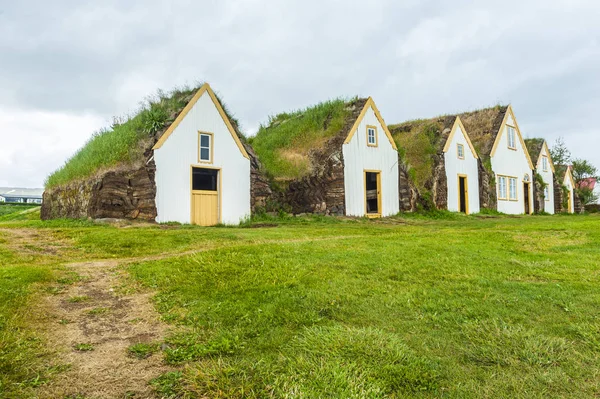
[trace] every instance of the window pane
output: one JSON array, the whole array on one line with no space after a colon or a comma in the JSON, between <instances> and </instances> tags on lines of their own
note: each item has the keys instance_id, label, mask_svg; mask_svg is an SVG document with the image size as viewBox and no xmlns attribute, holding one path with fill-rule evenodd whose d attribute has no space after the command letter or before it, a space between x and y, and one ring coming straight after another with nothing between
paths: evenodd
<instances>
[{"instance_id":1,"label":"window pane","mask_svg":"<svg viewBox=\"0 0 600 399\"><path fill-rule=\"evenodd\" d=\"M210 150L207 148L201 148L200 153L200 159L205 161L209 161L210 159Z\"/></svg>"},{"instance_id":2,"label":"window pane","mask_svg":"<svg viewBox=\"0 0 600 399\"><path fill-rule=\"evenodd\" d=\"M205 134L201 135L200 136L200 146L203 147L209 147L210 145L210 136L208 135L203 135Z\"/></svg>"},{"instance_id":3,"label":"window pane","mask_svg":"<svg viewBox=\"0 0 600 399\"><path fill-rule=\"evenodd\" d=\"M194 168L192 172L192 189L194 190L217 191L217 180L218 170L208 169Z\"/></svg>"}]
</instances>

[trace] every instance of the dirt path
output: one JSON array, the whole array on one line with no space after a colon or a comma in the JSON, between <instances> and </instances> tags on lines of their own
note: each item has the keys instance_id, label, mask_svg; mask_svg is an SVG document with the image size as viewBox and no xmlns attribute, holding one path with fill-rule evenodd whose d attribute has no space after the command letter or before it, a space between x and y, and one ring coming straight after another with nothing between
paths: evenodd
<instances>
[{"instance_id":1,"label":"dirt path","mask_svg":"<svg viewBox=\"0 0 600 399\"><path fill-rule=\"evenodd\" d=\"M119 294L123 279L116 260L81 263L68 265L83 278L66 288L63 292L46 298L45 308L49 310L49 344L56 349L61 363L71 365L67 371L59 374L47 385L41 388L40 398L63 398L68 397L87 398L153 398L152 389L147 382L170 369L162 363L162 356L159 352L144 359L139 359L129 354L128 349L131 345L141 343L161 343L167 329L161 322L150 300L151 294L147 293Z\"/></svg>"}]
</instances>

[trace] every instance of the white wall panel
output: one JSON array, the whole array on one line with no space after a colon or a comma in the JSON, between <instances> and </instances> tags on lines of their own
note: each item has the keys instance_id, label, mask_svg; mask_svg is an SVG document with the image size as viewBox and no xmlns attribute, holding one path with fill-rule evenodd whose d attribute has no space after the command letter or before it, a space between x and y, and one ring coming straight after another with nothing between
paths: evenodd
<instances>
[{"instance_id":1,"label":"white wall panel","mask_svg":"<svg viewBox=\"0 0 600 399\"><path fill-rule=\"evenodd\" d=\"M553 214L555 213L554 204L554 191L553 174L552 169L550 163L550 158L545 145L544 145L541 152L538 160L532 160L534 163L537 162L536 166L536 170L539 175L541 175L545 183L548 184L548 198L545 199L544 204L544 210L546 213ZM543 162L542 160L543 156L548 157L548 166L547 171L543 171Z\"/></svg>"},{"instance_id":2,"label":"white wall panel","mask_svg":"<svg viewBox=\"0 0 600 399\"><path fill-rule=\"evenodd\" d=\"M454 212L459 212L459 198L458 175L466 175L468 183L468 191L469 213L480 213L479 183L478 168L478 159L474 157L468 143L460 126L458 126L448 150L444 156L448 189L448 210ZM464 159L459 159L457 146L461 143L464 147Z\"/></svg>"},{"instance_id":3,"label":"white wall panel","mask_svg":"<svg viewBox=\"0 0 600 399\"><path fill-rule=\"evenodd\" d=\"M250 215L250 161L243 156L216 107L212 101L208 92L205 92L161 147L154 152L157 169L156 173L158 222L173 221L183 223L191 223L191 192L190 181L191 165L202 167L198 162L198 131L213 133L213 162L203 166L221 168L221 184L220 191L222 208L221 215L223 224L236 224Z\"/></svg>"},{"instance_id":4,"label":"white wall panel","mask_svg":"<svg viewBox=\"0 0 600 399\"><path fill-rule=\"evenodd\" d=\"M345 199L346 216L365 216L366 200L364 182L364 170L377 170L381 171L382 216L396 215L399 211L398 172L398 153L392 146L372 108L369 108L349 143L343 145L344 169ZM370 148L367 144L366 131L367 125L377 126L378 146Z\"/></svg>"}]
</instances>

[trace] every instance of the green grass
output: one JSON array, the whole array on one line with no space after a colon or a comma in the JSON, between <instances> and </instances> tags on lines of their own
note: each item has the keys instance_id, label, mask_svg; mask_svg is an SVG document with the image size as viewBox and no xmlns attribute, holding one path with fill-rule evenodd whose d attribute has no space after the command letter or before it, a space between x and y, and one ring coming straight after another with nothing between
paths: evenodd
<instances>
[{"instance_id":1,"label":"green grass","mask_svg":"<svg viewBox=\"0 0 600 399\"><path fill-rule=\"evenodd\" d=\"M155 306L172 330L164 343L132 344L127 353L141 359L163 348L162 356L175 370L152 381L152 386L164 397L264 398L268 397L431 398L596 397L600 392L600 269L600 216L510 217L499 215L469 216L438 213L374 220L325 218L270 218L266 216L242 227L201 228L189 226L167 226L119 228L64 221L54 225L28 221L0 223L0 236L0 313L10 328L0 327L2 336L0 381L6 392L18 392L17 384L31 384L38 375L46 376L36 359L44 346L22 315L34 303L37 284L67 284L77 281L77 276L60 269L62 262L113 257L132 258L171 252L173 258L135 263L125 267L134 281L156 291ZM53 238L69 245L56 259L43 254L21 252L9 244L7 233L13 228L41 230Z\"/></svg>"},{"instance_id":2,"label":"green grass","mask_svg":"<svg viewBox=\"0 0 600 399\"><path fill-rule=\"evenodd\" d=\"M92 351L95 349L93 345L89 343L79 343L73 346L76 351L83 352L87 352Z\"/></svg>"},{"instance_id":3,"label":"green grass","mask_svg":"<svg viewBox=\"0 0 600 399\"><path fill-rule=\"evenodd\" d=\"M344 126L345 120L349 113L347 109L347 99L337 99L317 104L308 108L288 113L282 113L270 118L267 125L261 125L257 134L250 141L256 153L270 175L277 179L288 179L297 178L305 175L311 170L307 155L309 150L320 147L327 139L340 132Z\"/></svg>"},{"instance_id":4,"label":"green grass","mask_svg":"<svg viewBox=\"0 0 600 399\"><path fill-rule=\"evenodd\" d=\"M66 163L47 178L45 185L47 189L57 186L67 184L73 181L86 178L102 170L122 164L132 164L142 160L145 152L153 143L152 137L155 133L164 129L185 106L197 88L184 88L176 89L169 93L160 92L154 97L145 102L136 114L115 121L111 128L101 130L95 133L82 148L75 153Z\"/></svg>"}]
</instances>

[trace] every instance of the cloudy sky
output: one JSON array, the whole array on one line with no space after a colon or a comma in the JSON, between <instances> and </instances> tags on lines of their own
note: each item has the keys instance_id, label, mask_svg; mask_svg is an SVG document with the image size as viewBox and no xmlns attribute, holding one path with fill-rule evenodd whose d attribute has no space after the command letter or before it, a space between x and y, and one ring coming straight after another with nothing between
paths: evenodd
<instances>
[{"instance_id":1,"label":"cloudy sky","mask_svg":"<svg viewBox=\"0 0 600 399\"><path fill-rule=\"evenodd\" d=\"M207 80L241 122L246 133L252 134L269 115L341 96L373 96L387 123L475 109L500 103L512 103L525 137L544 137L551 143L562 135L575 156L587 158L600 167L600 2L593 0L448 1L406 0L356 1L297 0L183 1L87 1L18 1L0 0L0 186L42 187L45 177L82 146L94 131L109 125L112 117L134 111L142 100L160 88L165 89Z\"/></svg>"}]
</instances>

